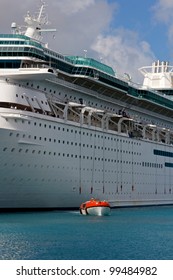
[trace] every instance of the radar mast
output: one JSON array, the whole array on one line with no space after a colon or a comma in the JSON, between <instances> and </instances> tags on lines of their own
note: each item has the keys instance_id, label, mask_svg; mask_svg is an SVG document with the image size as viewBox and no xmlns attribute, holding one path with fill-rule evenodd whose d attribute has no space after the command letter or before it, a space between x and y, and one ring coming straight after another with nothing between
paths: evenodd
<instances>
[{"instance_id":1,"label":"radar mast","mask_svg":"<svg viewBox=\"0 0 173 280\"><path fill-rule=\"evenodd\" d=\"M24 34L29 37L36 40L41 41L42 39L41 32L54 32L57 30L55 29L42 29L42 26L47 25L48 25L48 18L45 14L45 7L46 7L45 3L41 1L41 6L37 15L35 16L31 16L29 12L27 12L27 15L26 15L24 20L27 25L27 26L26 30Z\"/></svg>"}]
</instances>

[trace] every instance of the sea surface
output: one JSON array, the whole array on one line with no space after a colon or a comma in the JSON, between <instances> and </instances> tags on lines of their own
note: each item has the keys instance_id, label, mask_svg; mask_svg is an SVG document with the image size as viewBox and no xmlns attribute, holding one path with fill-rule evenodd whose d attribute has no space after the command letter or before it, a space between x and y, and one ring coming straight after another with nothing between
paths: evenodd
<instances>
[{"instance_id":1,"label":"sea surface","mask_svg":"<svg viewBox=\"0 0 173 280\"><path fill-rule=\"evenodd\" d=\"M0 213L0 260L94 260L173 260L173 206L163 206L159 207L121 208L111 210L111 216L98 217L90 216L83 216L77 211L62 211L40 212L6 213Z\"/></svg>"}]
</instances>

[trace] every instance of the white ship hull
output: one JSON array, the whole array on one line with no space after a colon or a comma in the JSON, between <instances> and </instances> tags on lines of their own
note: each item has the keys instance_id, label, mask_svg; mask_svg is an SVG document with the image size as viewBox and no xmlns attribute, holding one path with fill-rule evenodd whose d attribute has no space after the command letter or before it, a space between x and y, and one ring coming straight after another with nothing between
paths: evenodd
<instances>
[{"instance_id":1,"label":"white ship hull","mask_svg":"<svg viewBox=\"0 0 173 280\"><path fill-rule=\"evenodd\" d=\"M13 208L78 208L82 201L86 200L92 196L108 200L112 207L129 206L158 205L169 204L173 204L173 189L172 184L173 176L172 169L164 167L167 158L163 157L159 157L153 154L154 149L168 151L172 151L172 145L167 145L146 140L132 139L126 135L122 135L112 131L103 131L102 129L85 125L81 126L77 123L39 114L12 109L0 108L0 156L1 160L0 165L0 209ZM19 88L13 85L9 92L12 90L19 92Z\"/></svg>"},{"instance_id":2,"label":"white ship hull","mask_svg":"<svg viewBox=\"0 0 173 280\"><path fill-rule=\"evenodd\" d=\"M144 87L134 87L130 81L119 79L112 68L93 59L77 56L67 57L55 52L50 49L41 42L41 27L46 23L44 13L45 6L43 3L37 16L31 16L28 12L24 19L27 27L25 33L14 23L12 24L13 34L0 34L0 209L59 208L78 208L81 203L93 197L108 201L112 207L129 206L160 205L173 204L173 129L172 114L173 102L170 96L173 95L172 82L172 65L169 69L168 64L158 62L152 66L151 74L146 68L141 71L145 76ZM152 91L148 90L148 86L152 87ZM157 92L153 88L156 84Z\"/></svg>"}]
</instances>

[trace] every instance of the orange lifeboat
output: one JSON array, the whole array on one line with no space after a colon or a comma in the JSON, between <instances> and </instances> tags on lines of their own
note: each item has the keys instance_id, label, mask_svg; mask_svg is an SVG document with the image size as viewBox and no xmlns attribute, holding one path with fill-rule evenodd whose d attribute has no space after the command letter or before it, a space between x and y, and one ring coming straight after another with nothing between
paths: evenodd
<instances>
[{"instance_id":1,"label":"orange lifeboat","mask_svg":"<svg viewBox=\"0 0 173 280\"><path fill-rule=\"evenodd\" d=\"M100 216L109 215L110 213L110 205L106 200L102 201L93 198L88 201L85 202L80 205L80 213L84 215L95 215Z\"/></svg>"}]
</instances>

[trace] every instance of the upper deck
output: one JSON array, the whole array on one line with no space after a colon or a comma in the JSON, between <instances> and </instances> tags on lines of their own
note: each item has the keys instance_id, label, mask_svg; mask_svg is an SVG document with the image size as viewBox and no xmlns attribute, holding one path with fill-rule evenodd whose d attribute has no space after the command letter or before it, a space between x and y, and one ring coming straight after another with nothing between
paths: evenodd
<instances>
[{"instance_id":1,"label":"upper deck","mask_svg":"<svg viewBox=\"0 0 173 280\"><path fill-rule=\"evenodd\" d=\"M92 58L88 58L79 56L68 56L68 57L71 61L76 67L76 70L79 66L82 67L89 67L100 71L112 76L115 76L115 72L114 71L111 67L96 60ZM74 73L75 75L75 70ZM77 71L76 72L77 74Z\"/></svg>"},{"instance_id":2,"label":"upper deck","mask_svg":"<svg viewBox=\"0 0 173 280\"><path fill-rule=\"evenodd\" d=\"M45 5L43 3L37 16L31 16L28 12L25 18L25 22L27 26L26 30L21 32L15 23L12 24L12 34L0 34L0 76L1 74L1 69L6 70L10 69L33 68L52 67L59 78L67 81L93 90L99 93L115 99L120 99L126 103L130 104L134 104L134 99L138 99L138 106L144 106L147 102L147 107L156 111L158 106L173 111L173 78L172 71L173 67L164 62L156 62L150 67L143 67L139 70L144 74L144 82L142 87L135 87L130 80L123 78L120 79L115 71L109 66L92 58L77 56L65 56L48 48L47 46L42 43L41 38L42 29L42 25L47 24L47 19L44 15L44 9ZM15 77L13 74L13 80Z\"/></svg>"}]
</instances>

